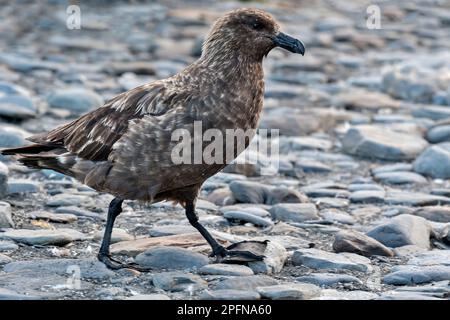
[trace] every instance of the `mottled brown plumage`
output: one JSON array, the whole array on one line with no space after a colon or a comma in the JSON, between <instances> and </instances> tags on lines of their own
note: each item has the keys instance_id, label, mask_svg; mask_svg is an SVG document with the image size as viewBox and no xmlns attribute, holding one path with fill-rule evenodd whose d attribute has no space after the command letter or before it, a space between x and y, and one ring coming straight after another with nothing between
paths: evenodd
<instances>
[{"instance_id":1,"label":"mottled brown plumage","mask_svg":"<svg viewBox=\"0 0 450 320\"><path fill-rule=\"evenodd\" d=\"M19 161L30 167L52 169L70 176L99 191L110 193L118 199L134 199L152 203L163 200L176 200L187 207L194 205L199 189L204 181L222 169L227 164L174 164L171 157L172 151L178 141L171 141L172 132L177 129L187 129L193 137L194 121L202 121L203 131L213 127L222 131L239 128L244 130L257 127L263 103L264 86L262 60L274 47L279 46L303 55L304 49L300 42L279 32L279 27L273 18L263 11L252 9L240 9L229 13L215 23L203 46L203 54L198 60L179 73L169 78L149 83L118 95L103 106L67 124L46 133L33 136L28 139L36 144L20 148L4 150L2 154L17 154Z\"/></svg>"}]
</instances>

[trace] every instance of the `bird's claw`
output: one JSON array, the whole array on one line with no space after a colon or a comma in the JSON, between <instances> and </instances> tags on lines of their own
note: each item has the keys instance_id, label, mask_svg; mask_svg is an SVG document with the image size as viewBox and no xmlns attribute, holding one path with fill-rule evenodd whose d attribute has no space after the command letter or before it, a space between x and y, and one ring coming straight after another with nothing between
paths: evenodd
<instances>
[{"instance_id":1,"label":"bird's claw","mask_svg":"<svg viewBox=\"0 0 450 320\"><path fill-rule=\"evenodd\" d=\"M98 254L98 260L102 262L108 268L112 270L129 269L135 270L141 272L147 272L151 271L151 269L142 267L135 263L125 263L118 260L114 258L107 254Z\"/></svg>"}]
</instances>

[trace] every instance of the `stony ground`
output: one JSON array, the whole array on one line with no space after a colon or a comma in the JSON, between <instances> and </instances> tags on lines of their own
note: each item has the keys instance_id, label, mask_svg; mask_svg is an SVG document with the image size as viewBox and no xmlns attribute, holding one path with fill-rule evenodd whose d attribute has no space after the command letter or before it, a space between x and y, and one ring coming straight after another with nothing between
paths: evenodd
<instances>
[{"instance_id":1,"label":"stony ground","mask_svg":"<svg viewBox=\"0 0 450 320\"><path fill-rule=\"evenodd\" d=\"M111 271L95 260L108 204L112 196L98 193L58 173L26 169L4 157L0 161L0 298L75 299L282 299L447 299L450 291L450 56L450 6L448 1L318 1L308 0L275 2L231 2L172 1L143 4L120 1L81 5L82 30L67 30L65 1L51 1L46 5L25 1L2 4L0 15L0 147L20 146L28 135L47 130L87 112L118 93L154 79L163 78L182 69L200 54L202 39L214 19L227 10L245 5L263 8L274 14L282 23L285 31L302 39L308 48L305 58L275 49L266 60L266 100L260 128L280 129L280 136L272 138L280 150L279 175L265 175L266 161L245 165L237 162L204 184L198 210L201 220L224 245L244 239L269 239L265 261L244 266L218 264L208 257L209 247L187 223L182 208L165 203L148 206L128 201L114 231L112 252L122 258L155 269L152 273L139 273L132 270ZM379 3L381 10L381 29L369 29L366 25L366 6Z\"/></svg>"}]
</instances>

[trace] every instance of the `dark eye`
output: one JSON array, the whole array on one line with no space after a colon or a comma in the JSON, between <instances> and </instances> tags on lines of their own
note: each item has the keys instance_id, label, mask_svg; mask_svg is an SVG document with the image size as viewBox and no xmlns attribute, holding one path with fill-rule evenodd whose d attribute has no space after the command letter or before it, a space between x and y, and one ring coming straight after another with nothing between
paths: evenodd
<instances>
[{"instance_id":1,"label":"dark eye","mask_svg":"<svg viewBox=\"0 0 450 320\"><path fill-rule=\"evenodd\" d=\"M254 30L258 30L258 31L263 29L264 28L264 24L259 21L256 21L252 22L251 26Z\"/></svg>"}]
</instances>

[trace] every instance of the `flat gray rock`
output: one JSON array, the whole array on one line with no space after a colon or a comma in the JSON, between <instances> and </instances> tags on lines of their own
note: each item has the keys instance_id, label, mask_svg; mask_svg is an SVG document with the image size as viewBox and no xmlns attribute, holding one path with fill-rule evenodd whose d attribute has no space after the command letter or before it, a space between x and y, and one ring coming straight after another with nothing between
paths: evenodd
<instances>
[{"instance_id":1,"label":"flat gray rock","mask_svg":"<svg viewBox=\"0 0 450 320\"><path fill-rule=\"evenodd\" d=\"M383 183L388 184L426 184L428 180L421 175L413 172L399 171L393 172L384 172L375 174L375 178Z\"/></svg>"},{"instance_id":2,"label":"flat gray rock","mask_svg":"<svg viewBox=\"0 0 450 320\"><path fill-rule=\"evenodd\" d=\"M41 297L37 296L22 294L20 294L14 291L3 288L0 288L0 300L38 300L42 299Z\"/></svg>"},{"instance_id":3,"label":"flat gray rock","mask_svg":"<svg viewBox=\"0 0 450 320\"><path fill-rule=\"evenodd\" d=\"M321 291L319 287L315 285L311 284L291 283L289 284L284 284L269 286L258 287L257 290L263 298L267 298L273 300L308 300L314 297L319 296Z\"/></svg>"},{"instance_id":4,"label":"flat gray rock","mask_svg":"<svg viewBox=\"0 0 450 320\"><path fill-rule=\"evenodd\" d=\"M440 206L428 206L420 208L419 208L411 214L416 215L424 218L431 221L446 223L450 222L450 206L444 206L438 205Z\"/></svg>"},{"instance_id":5,"label":"flat gray rock","mask_svg":"<svg viewBox=\"0 0 450 320\"><path fill-rule=\"evenodd\" d=\"M320 286L332 286L336 284L343 283L353 283L362 284L362 281L356 277L349 275L344 274L326 273L314 273L304 276L296 277L296 281L300 282L304 282L314 284Z\"/></svg>"},{"instance_id":6,"label":"flat gray rock","mask_svg":"<svg viewBox=\"0 0 450 320\"><path fill-rule=\"evenodd\" d=\"M186 269L199 268L205 265L209 264L209 258L203 255L186 249L174 247L154 247L136 256L135 260L139 265L143 267L163 269Z\"/></svg>"},{"instance_id":7,"label":"flat gray rock","mask_svg":"<svg viewBox=\"0 0 450 320\"><path fill-rule=\"evenodd\" d=\"M409 285L426 283L446 280L450 280L450 266L435 265L429 266L420 266L409 265L405 266L397 266L392 269L390 273L383 277L383 283L387 284L396 285Z\"/></svg>"},{"instance_id":8,"label":"flat gray rock","mask_svg":"<svg viewBox=\"0 0 450 320\"><path fill-rule=\"evenodd\" d=\"M212 275L238 276L249 276L254 274L253 270L246 266L241 265L225 264L218 263L216 264L209 264L204 266L199 269L199 273L203 274Z\"/></svg>"},{"instance_id":9,"label":"flat gray rock","mask_svg":"<svg viewBox=\"0 0 450 320\"><path fill-rule=\"evenodd\" d=\"M232 181L229 186L235 200L240 203L266 204L271 205L279 203L299 203L306 202L307 198L299 192L290 188L268 186L261 183L249 181Z\"/></svg>"},{"instance_id":10,"label":"flat gray rock","mask_svg":"<svg viewBox=\"0 0 450 320\"><path fill-rule=\"evenodd\" d=\"M106 279L112 277L115 273L107 268L104 264L94 259L36 259L38 260L20 261L12 262L4 266L3 270L7 273L13 273L28 274L32 276L38 277L42 275L51 275L55 274L66 277L76 271L80 270L80 277L83 279Z\"/></svg>"},{"instance_id":11,"label":"flat gray rock","mask_svg":"<svg viewBox=\"0 0 450 320\"><path fill-rule=\"evenodd\" d=\"M13 251L17 250L19 247L18 245L11 241L0 241L0 252Z\"/></svg>"},{"instance_id":12,"label":"flat gray rock","mask_svg":"<svg viewBox=\"0 0 450 320\"><path fill-rule=\"evenodd\" d=\"M294 166L296 171L297 170L298 170L303 173L328 173L332 171L332 167L331 167L327 165L322 162L309 159L300 159L296 161Z\"/></svg>"},{"instance_id":13,"label":"flat gray rock","mask_svg":"<svg viewBox=\"0 0 450 320\"><path fill-rule=\"evenodd\" d=\"M200 294L200 299L203 300L260 300L260 295L257 291L244 290L222 289L220 290L207 290Z\"/></svg>"},{"instance_id":14,"label":"flat gray rock","mask_svg":"<svg viewBox=\"0 0 450 320\"><path fill-rule=\"evenodd\" d=\"M314 203L321 209L326 208L330 208L343 209L348 207L350 203L351 202L347 199L335 198L327 197L320 197L314 199Z\"/></svg>"},{"instance_id":15,"label":"flat gray rock","mask_svg":"<svg viewBox=\"0 0 450 320\"><path fill-rule=\"evenodd\" d=\"M55 213L62 214L72 214L78 217L84 218L88 218L98 220L106 220L104 216L101 214L90 211L74 206L60 206L55 209Z\"/></svg>"},{"instance_id":16,"label":"flat gray rock","mask_svg":"<svg viewBox=\"0 0 450 320\"><path fill-rule=\"evenodd\" d=\"M175 271L168 272L158 273L153 275L152 279L154 286L163 290L168 291L176 292L181 291L188 291L192 292L197 291L203 289L207 287L207 282L197 275Z\"/></svg>"},{"instance_id":17,"label":"flat gray rock","mask_svg":"<svg viewBox=\"0 0 450 320\"><path fill-rule=\"evenodd\" d=\"M376 184L368 183L353 183L348 186L348 190L352 192L359 191L384 191L384 188L381 186Z\"/></svg>"},{"instance_id":18,"label":"flat gray rock","mask_svg":"<svg viewBox=\"0 0 450 320\"><path fill-rule=\"evenodd\" d=\"M436 250L427 251L418 253L408 260L409 265L427 266L436 265L441 265L450 266L450 250L440 250L436 249Z\"/></svg>"},{"instance_id":19,"label":"flat gray rock","mask_svg":"<svg viewBox=\"0 0 450 320\"><path fill-rule=\"evenodd\" d=\"M149 229L149 235L152 237L171 236L169 235L185 234L189 233L196 232L195 228L189 225L163 225L159 226L155 226Z\"/></svg>"},{"instance_id":20,"label":"flat gray rock","mask_svg":"<svg viewBox=\"0 0 450 320\"><path fill-rule=\"evenodd\" d=\"M351 291L341 291L333 289L324 289L319 297L313 298L316 300L373 300L379 297L377 293L359 290Z\"/></svg>"},{"instance_id":21,"label":"flat gray rock","mask_svg":"<svg viewBox=\"0 0 450 320\"><path fill-rule=\"evenodd\" d=\"M408 172L413 170L413 168L412 164L408 163L396 163L394 164L390 164L379 166L371 170L374 175L377 175L382 173L393 172Z\"/></svg>"},{"instance_id":22,"label":"flat gray rock","mask_svg":"<svg viewBox=\"0 0 450 320\"><path fill-rule=\"evenodd\" d=\"M322 211L319 214L322 218L328 221L335 222L343 224L352 225L356 223L356 220L351 216L343 211L338 210L334 209L330 209Z\"/></svg>"},{"instance_id":23,"label":"flat gray rock","mask_svg":"<svg viewBox=\"0 0 450 320\"><path fill-rule=\"evenodd\" d=\"M257 226L268 227L273 227L273 224L274 225L272 221L258 216L250 213L239 211L228 211L224 213L224 217L229 220L233 221L248 222L253 224Z\"/></svg>"},{"instance_id":24,"label":"flat gray rock","mask_svg":"<svg viewBox=\"0 0 450 320\"><path fill-rule=\"evenodd\" d=\"M55 214L50 212L42 211L33 211L35 212L30 212L26 215L32 219L39 220L45 220L58 223L69 223L77 221L77 216L72 214Z\"/></svg>"},{"instance_id":25,"label":"flat gray rock","mask_svg":"<svg viewBox=\"0 0 450 320\"><path fill-rule=\"evenodd\" d=\"M368 257L375 255L388 256L392 256L394 255L391 249L388 248L378 241L366 235L361 233L354 230L344 230L337 233L334 240L333 245L333 250L336 252L350 252L354 253Z\"/></svg>"},{"instance_id":26,"label":"flat gray rock","mask_svg":"<svg viewBox=\"0 0 450 320\"><path fill-rule=\"evenodd\" d=\"M266 217L270 217L270 212L266 210L263 208L252 205L236 204L237 205L232 205L224 206L219 209L220 212L224 214L227 212L231 211L238 212L242 212L258 216L259 217L265 218Z\"/></svg>"},{"instance_id":27,"label":"flat gray rock","mask_svg":"<svg viewBox=\"0 0 450 320\"><path fill-rule=\"evenodd\" d=\"M377 240L386 246L393 248L408 245L416 245L425 248L430 248L430 243L431 227L427 220L421 217L415 216L408 214L401 214L383 223L368 231L367 235Z\"/></svg>"},{"instance_id":28,"label":"flat gray rock","mask_svg":"<svg viewBox=\"0 0 450 320\"><path fill-rule=\"evenodd\" d=\"M26 229L7 229L7 231L0 233L0 239L9 240L13 240L17 242L26 244L31 245L50 245L63 246L74 241L81 240L85 239L85 235L73 229L57 229L53 230L45 229L34 230Z\"/></svg>"},{"instance_id":29,"label":"flat gray rock","mask_svg":"<svg viewBox=\"0 0 450 320\"><path fill-rule=\"evenodd\" d=\"M428 143L420 136L411 134L397 132L390 129L377 126L367 125L361 125L349 129L342 140L343 150L347 153L363 157L385 160L395 160L393 161L414 159L421 151L427 147Z\"/></svg>"},{"instance_id":30,"label":"flat gray rock","mask_svg":"<svg viewBox=\"0 0 450 320\"><path fill-rule=\"evenodd\" d=\"M270 213L272 214L272 218L276 220L284 221L301 222L309 220L315 220L319 219L319 218L315 204L309 203L281 203L274 206L270 209Z\"/></svg>"},{"instance_id":31,"label":"flat gray rock","mask_svg":"<svg viewBox=\"0 0 450 320\"><path fill-rule=\"evenodd\" d=\"M232 277L219 281L214 287L215 290L229 289L238 290L254 290L258 287L275 285L279 283L273 278L268 276L262 275L255 275L253 276L246 276Z\"/></svg>"},{"instance_id":32,"label":"flat gray rock","mask_svg":"<svg viewBox=\"0 0 450 320\"><path fill-rule=\"evenodd\" d=\"M8 184L8 194L12 195L16 195L32 193L37 193L41 191L41 186L39 182L28 179L9 179Z\"/></svg>"},{"instance_id":33,"label":"flat gray rock","mask_svg":"<svg viewBox=\"0 0 450 320\"><path fill-rule=\"evenodd\" d=\"M363 203L367 204L378 203L383 203L385 199L386 194L384 190L359 190L361 191L356 191L351 193L350 197L350 201L353 203Z\"/></svg>"},{"instance_id":34,"label":"flat gray rock","mask_svg":"<svg viewBox=\"0 0 450 320\"><path fill-rule=\"evenodd\" d=\"M434 195L418 192L414 192L394 190L390 190L386 192L385 203L391 205L397 205L418 206L435 205L450 204L450 198L443 196Z\"/></svg>"},{"instance_id":35,"label":"flat gray rock","mask_svg":"<svg viewBox=\"0 0 450 320\"><path fill-rule=\"evenodd\" d=\"M417 300L423 301L421 300L442 300L442 299L435 297L431 295L419 292L403 292L392 291L388 292L384 292L375 300L400 300L404 301L406 300L410 301Z\"/></svg>"},{"instance_id":36,"label":"flat gray rock","mask_svg":"<svg viewBox=\"0 0 450 320\"><path fill-rule=\"evenodd\" d=\"M372 270L371 262L368 258L352 253L340 253L338 254L316 249L301 249L295 251L292 258L293 265L304 266L315 269L331 269L344 270L346 269L355 271L368 272Z\"/></svg>"}]
</instances>

